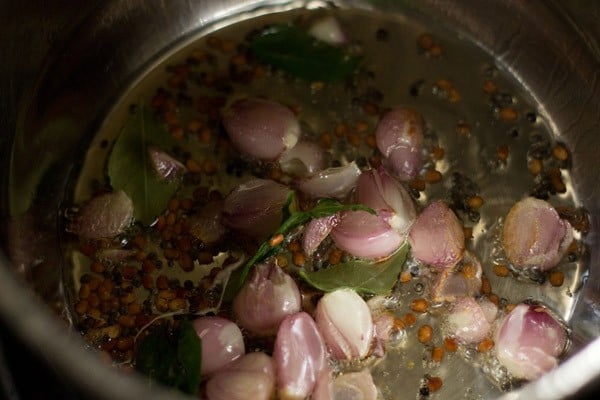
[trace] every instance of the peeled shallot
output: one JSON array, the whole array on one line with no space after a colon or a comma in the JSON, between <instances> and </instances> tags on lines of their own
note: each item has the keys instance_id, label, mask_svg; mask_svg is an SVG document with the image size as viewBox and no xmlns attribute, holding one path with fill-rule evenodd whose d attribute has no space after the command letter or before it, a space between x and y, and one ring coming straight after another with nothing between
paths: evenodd
<instances>
[{"instance_id":1,"label":"peeled shallot","mask_svg":"<svg viewBox=\"0 0 600 400\"><path fill-rule=\"evenodd\" d=\"M504 223L502 235L502 245L508 258L515 266L524 268L537 267L544 271L552 268L558 263L565 253L573 238L572 226L565 220L561 219L556 210L544 200L528 197L515 204L509 212Z\"/></svg>"},{"instance_id":2,"label":"peeled shallot","mask_svg":"<svg viewBox=\"0 0 600 400\"><path fill-rule=\"evenodd\" d=\"M208 400L245 400L249 399L258 400L268 400L272 398L275 390L275 370L273 360L267 354L260 352L253 352L243 356L218 372L209 380L206 386L206 393Z\"/></svg>"},{"instance_id":3,"label":"peeled shallot","mask_svg":"<svg viewBox=\"0 0 600 400\"><path fill-rule=\"evenodd\" d=\"M309 314L305 312L300 312L284 318L279 328L274 345L273 356L276 364L278 393L281 399L288 400L299 400L304 399L311 394L315 387L317 379L326 368L326 349L325 344L316 324Z\"/></svg>"},{"instance_id":4,"label":"peeled shallot","mask_svg":"<svg viewBox=\"0 0 600 400\"><path fill-rule=\"evenodd\" d=\"M407 108L399 107L389 111L382 117L377 126L375 134L377 146L386 159L387 163L394 173L401 179L406 180L415 177L419 172L423 163L423 157L422 155L424 123L421 115L417 112Z\"/></svg>"},{"instance_id":5,"label":"peeled shallot","mask_svg":"<svg viewBox=\"0 0 600 400\"><path fill-rule=\"evenodd\" d=\"M566 329L545 307L538 305L519 304L504 318L497 332L496 339L497 358L513 377L529 380L536 379L558 365L557 357L561 355L565 348L567 339Z\"/></svg>"},{"instance_id":6,"label":"peeled shallot","mask_svg":"<svg viewBox=\"0 0 600 400\"><path fill-rule=\"evenodd\" d=\"M226 365L242 356L245 352L244 340L241 331L236 324L222 317L210 316L197 318L193 323L193 327L201 340L202 350L201 375L209 375L217 371Z\"/></svg>"},{"instance_id":7,"label":"peeled shallot","mask_svg":"<svg viewBox=\"0 0 600 400\"><path fill-rule=\"evenodd\" d=\"M241 153L262 160L275 161L286 150L295 146L301 133L300 125L294 113L288 108L276 102L257 98L249 98L235 101L223 113L223 124L234 147Z\"/></svg>"},{"instance_id":8,"label":"peeled shallot","mask_svg":"<svg viewBox=\"0 0 600 400\"><path fill-rule=\"evenodd\" d=\"M409 240L413 254L419 261L441 269L452 267L463 257L464 249L464 234L462 226L454 212L443 201L439 200L428 205L417 218L411 229L409 236Z\"/></svg>"},{"instance_id":9,"label":"peeled shallot","mask_svg":"<svg viewBox=\"0 0 600 400\"><path fill-rule=\"evenodd\" d=\"M341 359L363 358L367 355L370 349L374 332L374 328L370 310L367 304L353 289L339 289L335 291L325 294L320 300L317 306L315 319L318 327L324 339L334 358Z\"/></svg>"},{"instance_id":10,"label":"peeled shallot","mask_svg":"<svg viewBox=\"0 0 600 400\"><path fill-rule=\"evenodd\" d=\"M274 262L256 265L252 275L234 299L233 308L239 324L244 328L255 334L264 335L276 333L279 325L285 316L299 312L301 308L301 299L298 287L293 279L287 274Z\"/></svg>"}]
</instances>

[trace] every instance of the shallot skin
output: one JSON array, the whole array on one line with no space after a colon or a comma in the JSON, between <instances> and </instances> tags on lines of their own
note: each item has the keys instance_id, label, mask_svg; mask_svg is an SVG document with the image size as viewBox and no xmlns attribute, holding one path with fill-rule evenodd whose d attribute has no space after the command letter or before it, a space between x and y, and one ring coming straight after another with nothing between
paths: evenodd
<instances>
[{"instance_id":1,"label":"shallot skin","mask_svg":"<svg viewBox=\"0 0 600 400\"><path fill-rule=\"evenodd\" d=\"M367 304L353 289L338 289L323 296L318 303L315 317L317 325L333 357L339 360L357 358L364 358L370 350L374 333L374 327L370 310Z\"/></svg>"},{"instance_id":2,"label":"shallot skin","mask_svg":"<svg viewBox=\"0 0 600 400\"><path fill-rule=\"evenodd\" d=\"M277 385L279 397L284 400L299 400L304 399L312 393L315 387L317 379L323 372L327 365L325 344L316 324L309 314L304 311L299 313L287 316L280 325L275 342L273 353L277 374Z\"/></svg>"},{"instance_id":3,"label":"shallot skin","mask_svg":"<svg viewBox=\"0 0 600 400\"><path fill-rule=\"evenodd\" d=\"M301 298L299 289L294 280L274 263L256 265L250 279L242 288L234 299L233 308L239 324L244 328L258 335L267 335L276 333L280 323L286 316L301 311Z\"/></svg>"},{"instance_id":4,"label":"shallot skin","mask_svg":"<svg viewBox=\"0 0 600 400\"><path fill-rule=\"evenodd\" d=\"M275 369L273 359L264 353L258 352L252 352L243 356L215 374L207 383L206 388L206 393L208 400L245 400L249 399L258 400L270 400L273 396L275 389Z\"/></svg>"},{"instance_id":5,"label":"shallot skin","mask_svg":"<svg viewBox=\"0 0 600 400\"><path fill-rule=\"evenodd\" d=\"M529 380L535 380L558 365L557 357L561 355L567 345L567 333L563 325L552 316L544 306L535 305L519 304L504 318L497 331L496 338L496 346L497 358L513 377Z\"/></svg>"},{"instance_id":6,"label":"shallot skin","mask_svg":"<svg viewBox=\"0 0 600 400\"><path fill-rule=\"evenodd\" d=\"M380 120L376 128L375 134L377 147L384 156L389 166L398 177L403 180L407 180L415 177L419 172L423 163L422 150L424 138L424 123L420 114L413 110L402 107L398 107L387 112Z\"/></svg>"},{"instance_id":7,"label":"shallot skin","mask_svg":"<svg viewBox=\"0 0 600 400\"><path fill-rule=\"evenodd\" d=\"M261 160L276 161L285 150L295 146L301 133L300 125L294 113L288 108L276 102L257 98L249 98L235 101L224 111L222 121L226 131L234 147L241 153Z\"/></svg>"},{"instance_id":8,"label":"shallot skin","mask_svg":"<svg viewBox=\"0 0 600 400\"><path fill-rule=\"evenodd\" d=\"M242 356L245 352L244 340L241 331L235 323L224 318L208 316L198 318L192 323L195 330L201 340L202 346L202 352L201 375L209 375L215 372Z\"/></svg>"},{"instance_id":9,"label":"shallot skin","mask_svg":"<svg viewBox=\"0 0 600 400\"><path fill-rule=\"evenodd\" d=\"M557 212L550 204L543 200L528 197L514 204L506 217L502 233L502 245L506 255L512 264L521 268L537 267L544 271L550 269L556 265L564 255L573 238L572 226L565 220L561 219Z\"/></svg>"},{"instance_id":10,"label":"shallot skin","mask_svg":"<svg viewBox=\"0 0 600 400\"><path fill-rule=\"evenodd\" d=\"M452 267L462 258L465 249L464 240L464 232L462 226L454 212L442 201L438 200L428 205L417 218L415 222L412 226L409 235L409 241L414 256L420 261L441 269Z\"/></svg>"}]
</instances>

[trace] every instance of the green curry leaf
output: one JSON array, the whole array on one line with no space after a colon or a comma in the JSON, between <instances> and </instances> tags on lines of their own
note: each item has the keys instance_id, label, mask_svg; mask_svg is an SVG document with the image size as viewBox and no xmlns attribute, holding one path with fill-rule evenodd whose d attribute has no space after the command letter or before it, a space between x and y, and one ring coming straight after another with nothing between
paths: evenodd
<instances>
[{"instance_id":1,"label":"green curry leaf","mask_svg":"<svg viewBox=\"0 0 600 400\"><path fill-rule=\"evenodd\" d=\"M149 377L151 383L158 382L167 386L175 388L185 393L195 395L198 390L201 362L201 342L190 321L183 320L172 329L166 323L155 328L141 340L136 349L134 364L136 369Z\"/></svg>"},{"instance_id":2,"label":"green curry leaf","mask_svg":"<svg viewBox=\"0 0 600 400\"><path fill-rule=\"evenodd\" d=\"M300 274L303 279L312 286L320 290L327 292L342 288L350 288L360 293L381 295L385 295L389 294L396 282L406 260L409 247L406 242L394 255L383 261L375 263L363 260L355 260L331 266L327 268L313 272L308 272L304 270L300 270Z\"/></svg>"},{"instance_id":3,"label":"green curry leaf","mask_svg":"<svg viewBox=\"0 0 600 400\"><path fill-rule=\"evenodd\" d=\"M322 81L329 82L342 80L352 75L358 67L361 61L359 57L349 55L343 48L333 46L317 39L298 27L291 24L279 24L267 28L253 39L250 44L251 49L259 60L300 78L313 81Z\"/></svg>"},{"instance_id":4,"label":"green curry leaf","mask_svg":"<svg viewBox=\"0 0 600 400\"><path fill-rule=\"evenodd\" d=\"M169 149L173 144L173 139L159 122L155 119L151 113L141 105L136 113L130 117L114 145L108 160L108 174L112 187L116 190L123 190L133 201L135 218L146 224L151 224L155 219L165 208L169 200L177 190L179 186L179 181L161 179L153 169L148 159L148 145L155 145L163 149Z\"/></svg>"}]
</instances>

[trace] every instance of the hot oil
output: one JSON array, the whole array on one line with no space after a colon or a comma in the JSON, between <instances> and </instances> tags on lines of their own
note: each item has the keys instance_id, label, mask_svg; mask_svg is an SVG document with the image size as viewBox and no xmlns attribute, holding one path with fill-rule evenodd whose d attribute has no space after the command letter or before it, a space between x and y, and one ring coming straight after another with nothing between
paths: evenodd
<instances>
[{"instance_id":1,"label":"hot oil","mask_svg":"<svg viewBox=\"0 0 600 400\"><path fill-rule=\"evenodd\" d=\"M106 161L113 143L131 114L131 105L150 107L159 87L165 89L182 101L177 104L177 117L185 132L180 147L201 164L207 160L217 165L217 171L199 173L199 182L188 182L177 196L188 199L198 185L225 194L254 171L267 176L274 166L244 164L246 171L232 164L226 152L218 152L220 130L217 124L207 123L210 134L190 133L189 123L194 118L205 118L198 109L203 97L218 96L226 99L244 95L264 96L290 106L299 112L304 134L330 148L333 166L355 160L363 168L374 163L376 152L367 144L378 119L377 110L401 105L415 108L422 114L426 123L427 162L423 176L424 190L411 190L419 207L439 198L452 202L453 184L458 174L474 184L475 193L485 201L478 210L457 209L457 214L473 236L467 240L467 249L480 258L484 273L501 306L532 299L547 305L562 319L569 320L585 270L584 260L576 254L572 260L565 260L556 268L564 273L564 283L558 287L526 278L500 277L493 273L494 264L505 263L497 238L502 219L514 203L536 189L536 179L528 169L532 144L538 135L554 145L556 139L547 122L523 89L493 59L469 40L413 14L390 16L359 10L336 10L319 9L308 12L295 10L255 18L204 32L155 63L123 96L111 111L86 155L84 166L73 185L74 203L78 204L89 198L94 186L108 183L105 175ZM492 350L486 353L460 346L456 352L445 351L441 362L432 361L433 347L444 347L443 318L446 306L431 304L429 312L421 314L411 311L409 305L416 298L428 298L432 273L409 258L405 267L415 274L410 282L399 284L388 301L397 317L406 321L407 312L415 315L414 325L408 324L382 359L367 360L383 399L412 398L493 398L513 385L495 359ZM328 84L310 83L290 78L261 66L252 66L253 78L244 83L234 79L223 79L219 74L231 73L232 63L239 63L239 46L252 31L274 22L293 21L302 26L326 14L335 14L355 47L367 62L353 83ZM82 254L76 242L64 245L68 258L67 281L74 305L78 301L82 275L92 275L89 258ZM177 280L196 283L212 269L197 261L195 271L185 272L164 260L166 266L156 272ZM575 206L579 202L569 183L569 169L560 168L566 191L548 198L553 205ZM417 330L425 324L433 327L433 339L425 345L417 340ZM443 383L440 390L430 394L425 387L426 377L440 377ZM138 286L135 291L140 303L153 300L158 293ZM176 76L183 65L190 71L183 86ZM84 318L72 311L74 322L78 327ZM215 267L224 261L227 255L223 252L215 260ZM115 359L126 362L131 353L124 352ZM549 156L543 162L552 167L558 164ZM160 254L160 246L154 245L153 249Z\"/></svg>"}]
</instances>

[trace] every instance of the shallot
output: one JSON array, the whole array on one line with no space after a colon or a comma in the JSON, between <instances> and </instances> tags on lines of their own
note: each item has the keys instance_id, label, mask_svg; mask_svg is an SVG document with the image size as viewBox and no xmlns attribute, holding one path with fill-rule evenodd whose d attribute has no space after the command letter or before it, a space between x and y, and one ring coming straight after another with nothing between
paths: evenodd
<instances>
[{"instance_id":1,"label":"shallot","mask_svg":"<svg viewBox=\"0 0 600 400\"><path fill-rule=\"evenodd\" d=\"M226 131L233 145L240 153L262 160L272 161L277 160L284 151L295 146L301 133L300 125L296 116L290 109L276 102L257 98L249 98L235 101L224 111L222 120Z\"/></svg>"},{"instance_id":2,"label":"shallot","mask_svg":"<svg viewBox=\"0 0 600 400\"><path fill-rule=\"evenodd\" d=\"M462 258L465 247L464 244L464 232L462 226L454 212L442 201L438 200L428 205L417 218L411 229L409 236L409 241L414 256L420 261L438 268L448 268L453 266Z\"/></svg>"},{"instance_id":3,"label":"shallot","mask_svg":"<svg viewBox=\"0 0 600 400\"><path fill-rule=\"evenodd\" d=\"M537 267L544 271L550 269L556 265L564 255L573 238L572 226L565 220L561 219L556 210L544 200L528 197L515 204L511 209L505 219L502 235L502 245L507 257L515 266L523 268Z\"/></svg>"},{"instance_id":4,"label":"shallot","mask_svg":"<svg viewBox=\"0 0 600 400\"><path fill-rule=\"evenodd\" d=\"M519 304L504 318L497 332L496 339L497 358L513 377L529 380L533 380L556 367L558 363L557 359L564 351L567 341L566 329L545 307L538 305Z\"/></svg>"},{"instance_id":5,"label":"shallot","mask_svg":"<svg viewBox=\"0 0 600 400\"><path fill-rule=\"evenodd\" d=\"M398 107L389 111L382 117L377 126L375 133L377 147L385 157L387 163L392 170L400 179L405 180L415 177L419 172L423 164L422 155L424 123L421 115L417 112L408 108Z\"/></svg>"},{"instance_id":6,"label":"shallot","mask_svg":"<svg viewBox=\"0 0 600 400\"><path fill-rule=\"evenodd\" d=\"M331 369L328 365L317 378L315 386L310 398L312 400L333 400L333 390L332 386L333 382L333 373Z\"/></svg>"},{"instance_id":7,"label":"shallot","mask_svg":"<svg viewBox=\"0 0 600 400\"><path fill-rule=\"evenodd\" d=\"M354 161L340 167L334 167L323 170L307 178L300 180L297 184L297 188L304 193L313 198L337 198L341 199L345 198L356 185L358 178L361 173L360 169Z\"/></svg>"},{"instance_id":8,"label":"shallot","mask_svg":"<svg viewBox=\"0 0 600 400\"><path fill-rule=\"evenodd\" d=\"M353 289L339 289L333 292L326 293L319 301L317 306L315 320L326 344L334 358L341 359L364 358L368 353L371 347L374 332L374 328L370 310L367 304Z\"/></svg>"},{"instance_id":9,"label":"shallot","mask_svg":"<svg viewBox=\"0 0 600 400\"><path fill-rule=\"evenodd\" d=\"M277 385L280 398L286 400L301 400L310 395L314 390L317 378L321 375L326 367L326 348L322 337L313 319L305 312L301 312L287 316L280 325L274 345L273 356L276 365L277 375Z\"/></svg>"},{"instance_id":10,"label":"shallot","mask_svg":"<svg viewBox=\"0 0 600 400\"><path fill-rule=\"evenodd\" d=\"M385 218L388 223L404 238L408 233L409 228L416 218L416 213L413 201L406 189L383 168L379 168L363 172L359 178L357 184L357 199L359 203L366 205L372 208Z\"/></svg>"},{"instance_id":11,"label":"shallot","mask_svg":"<svg viewBox=\"0 0 600 400\"><path fill-rule=\"evenodd\" d=\"M347 42L347 38L338 20L331 16L327 16L320 19L313 23L313 25L309 28L308 33L314 37L322 41L332 45L340 45Z\"/></svg>"},{"instance_id":12,"label":"shallot","mask_svg":"<svg viewBox=\"0 0 600 400\"><path fill-rule=\"evenodd\" d=\"M384 258L392 254L399 248L403 241L402 236L394 229L381 217L365 211L345 211L340 214L340 220L332 230L331 235L336 245L341 249L357 257L368 259L379 259Z\"/></svg>"},{"instance_id":13,"label":"shallot","mask_svg":"<svg viewBox=\"0 0 600 400\"><path fill-rule=\"evenodd\" d=\"M260 352L253 352L245 355L228 365L217 373L207 382L206 389L206 393L208 400L268 400L272 398L275 390L275 370L273 360L267 354Z\"/></svg>"},{"instance_id":14,"label":"shallot","mask_svg":"<svg viewBox=\"0 0 600 400\"><path fill-rule=\"evenodd\" d=\"M259 240L263 240L275 230L281 222L282 216L282 209L292 191L286 186L270 180L253 178L248 181L239 185L230 192L225 199L223 211L223 221L226 226Z\"/></svg>"},{"instance_id":15,"label":"shallot","mask_svg":"<svg viewBox=\"0 0 600 400\"><path fill-rule=\"evenodd\" d=\"M476 300L472 297L462 297L452 304L447 320L447 328L449 335L454 337L460 342L464 344L470 344L482 341L490 332L498 310L495 304L485 298Z\"/></svg>"},{"instance_id":16,"label":"shallot","mask_svg":"<svg viewBox=\"0 0 600 400\"><path fill-rule=\"evenodd\" d=\"M153 168L161 179L170 180L174 179L186 172L187 168L180 162L159 148L154 146L148 146L148 153L151 164Z\"/></svg>"},{"instance_id":17,"label":"shallot","mask_svg":"<svg viewBox=\"0 0 600 400\"><path fill-rule=\"evenodd\" d=\"M329 235L331 231L339 221L339 214L334 214L334 215L313 219L305 226L302 241L302 248L306 255L311 256L317 249L323 240Z\"/></svg>"},{"instance_id":18,"label":"shallot","mask_svg":"<svg viewBox=\"0 0 600 400\"><path fill-rule=\"evenodd\" d=\"M333 396L333 400L376 400L378 396L378 391L371 374L368 370L363 370L359 372L352 372L343 374L334 379L332 386Z\"/></svg>"},{"instance_id":19,"label":"shallot","mask_svg":"<svg viewBox=\"0 0 600 400\"><path fill-rule=\"evenodd\" d=\"M323 148L319 144L305 140L300 140L295 146L285 151L278 160L280 167L283 172L293 176L302 177L310 176L324 169L326 165L327 155Z\"/></svg>"},{"instance_id":20,"label":"shallot","mask_svg":"<svg viewBox=\"0 0 600 400\"><path fill-rule=\"evenodd\" d=\"M244 340L241 331L236 324L229 320L221 317L206 316L198 318L193 321L193 326L201 341L202 348L201 375L209 375L215 372L242 356L245 352Z\"/></svg>"},{"instance_id":21,"label":"shallot","mask_svg":"<svg viewBox=\"0 0 600 400\"><path fill-rule=\"evenodd\" d=\"M133 202L123 190L106 193L94 197L84 205L79 211L70 227L71 231L83 239L93 239L112 238L124 232L133 222L134 214Z\"/></svg>"},{"instance_id":22,"label":"shallot","mask_svg":"<svg viewBox=\"0 0 600 400\"><path fill-rule=\"evenodd\" d=\"M287 274L274 262L255 265L252 275L234 299L233 308L239 324L244 328L255 334L262 335L275 334L282 320L288 315L299 312L301 308L301 298L299 290L294 280Z\"/></svg>"},{"instance_id":23,"label":"shallot","mask_svg":"<svg viewBox=\"0 0 600 400\"><path fill-rule=\"evenodd\" d=\"M310 400L376 400L378 395L378 391L371 374L368 370L363 370L358 372L348 372L340 375L333 379L330 371L319 377L315 390Z\"/></svg>"}]
</instances>

